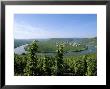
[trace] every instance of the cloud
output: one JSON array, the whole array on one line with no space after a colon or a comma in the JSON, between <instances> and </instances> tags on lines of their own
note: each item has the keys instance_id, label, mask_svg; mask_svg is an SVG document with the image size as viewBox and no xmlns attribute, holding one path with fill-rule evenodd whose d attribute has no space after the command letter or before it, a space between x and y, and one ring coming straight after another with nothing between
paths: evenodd
<instances>
[{"instance_id":1,"label":"cloud","mask_svg":"<svg viewBox=\"0 0 110 89\"><path fill-rule=\"evenodd\" d=\"M48 31L48 29L45 29L42 27L43 28L39 27L31 26L30 24L24 23L15 23L14 28L14 37L17 39L28 39L41 38L52 38L55 34L56 36L56 33L51 31Z\"/></svg>"},{"instance_id":2,"label":"cloud","mask_svg":"<svg viewBox=\"0 0 110 89\"><path fill-rule=\"evenodd\" d=\"M15 22L14 27L14 38L17 39L33 39L37 38L35 39L40 38L38 39L43 38L69 38L78 37L76 38L83 37L81 38L86 37L93 37L96 33L91 29L94 29L89 27L92 26L88 24L84 24L79 26L78 25L70 27L66 26L57 28L57 29L53 26L52 28L48 27L48 28L44 26L45 27L41 26L42 27L36 26L32 26L32 24L29 24L25 22ZM89 30L84 30L87 29Z\"/></svg>"}]
</instances>

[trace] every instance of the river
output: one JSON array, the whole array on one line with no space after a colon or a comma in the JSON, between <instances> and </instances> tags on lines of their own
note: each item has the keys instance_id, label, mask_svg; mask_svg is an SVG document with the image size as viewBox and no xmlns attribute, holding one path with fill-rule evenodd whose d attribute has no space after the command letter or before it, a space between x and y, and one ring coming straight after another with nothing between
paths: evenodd
<instances>
[{"instance_id":1,"label":"river","mask_svg":"<svg viewBox=\"0 0 110 89\"><path fill-rule=\"evenodd\" d=\"M96 53L97 52L97 48L96 47L91 45L87 45L88 47L88 49L78 52L74 52L68 51L70 52L65 53L65 56L78 55L87 54L92 53ZM15 54L19 54L26 53L25 49L23 48L29 44L25 44L27 45L23 45L18 47L14 49ZM55 55L57 53L38 53L39 55L43 54L48 55Z\"/></svg>"}]
</instances>

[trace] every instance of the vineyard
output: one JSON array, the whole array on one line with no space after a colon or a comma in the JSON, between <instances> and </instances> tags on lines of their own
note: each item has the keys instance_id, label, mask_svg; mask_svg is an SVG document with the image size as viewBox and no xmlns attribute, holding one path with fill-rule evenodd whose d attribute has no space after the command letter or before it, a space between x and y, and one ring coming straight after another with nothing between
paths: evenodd
<instances>
[{"instance_id":1,"label":"vineyard","mask_svg":"<svg viewBox=\"0 0 110 89\"><path fill-rule=\"evenodd\" d=\"M67 44L68 42L64 43L66 42L54 43L53 41L52 43L56 44L54 45L48 42L43 43L41 40L40 42L35 40L33 41L28 41L28 45L24 47L26 52L21 54L14 54L14 72L15 76L96 76L97 74L97 57L96 53L90 53L81 55L77 55L65 56L67 54L64 54L71 51L78 52L84 50L85 50L88 48L84 45L86 44L80 44L76 46L72 46L74 45L71 41L71 44ZM50 56L43 54L47 52L51 52L55 53L54 55L50 55ZM24 42L22 42L20 43L15 45L15 48L21 44ZM88 42L84 42L82 43L86 43ZM55 39L53 40L56 42ZM90 40L89 40L90 42L92 41ZM95 43L90 43L93 44ZM40 55L38 54L41 53ZM25 42L24 44L26 44Z\"/></svg>"}]
</instances>

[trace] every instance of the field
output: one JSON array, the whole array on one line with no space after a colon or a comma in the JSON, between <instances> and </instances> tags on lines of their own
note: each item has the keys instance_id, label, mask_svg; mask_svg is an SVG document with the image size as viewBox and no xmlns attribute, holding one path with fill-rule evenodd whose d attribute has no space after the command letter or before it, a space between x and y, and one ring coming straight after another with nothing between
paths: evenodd
<instances>
[{"instance_id":1,"label":"field","mask_svg":"<svg viewBox=\"0 0 110 89\"><path fill-rule=\"evenodd\" d=\"M15 76L96 76L97 74L97 37L93 37L95 38L59 38L41 39L23 39L25 40L18 39L20 40L16 39L14 41L14 51L15 49L14 56L14 70Z\"/></svg>"}]
</instances>

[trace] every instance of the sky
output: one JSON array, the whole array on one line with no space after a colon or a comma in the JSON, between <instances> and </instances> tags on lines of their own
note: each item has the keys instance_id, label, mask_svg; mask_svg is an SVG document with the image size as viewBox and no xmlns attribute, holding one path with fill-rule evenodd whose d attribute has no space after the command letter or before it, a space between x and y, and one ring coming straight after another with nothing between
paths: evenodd
<instances>
[{"instance_id":1,"label":"sky","mask_svg":"<svg viewBox=\"0 0 110 89\"><path fill-rule=\"evenodd\" d=\"M14 38L17 39L35 39L35 38L39 39L54 38L87 38L96 37L97 35L97 15L95 14L15 14L14 17Z\"/></svg>"}]
</instances>

